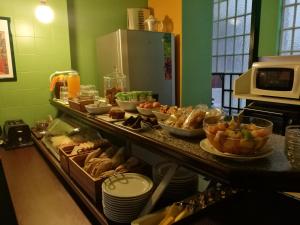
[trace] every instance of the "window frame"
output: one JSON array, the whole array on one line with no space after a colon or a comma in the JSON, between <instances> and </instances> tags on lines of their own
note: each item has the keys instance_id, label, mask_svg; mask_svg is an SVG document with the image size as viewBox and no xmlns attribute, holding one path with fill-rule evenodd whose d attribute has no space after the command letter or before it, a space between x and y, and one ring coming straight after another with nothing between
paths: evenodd
<instances>
[{"instance_id":1,"label":"window frame","mask_svg":"<svg viewBox=\"0 0 300 225\"><path fill-rule=\"evenodd\" d=\"M279 47L278 54L283 56L284 55L300 55L300 49L298 50L294 50L294 44L295 34L295 30L298 29L300 30L300 26L295 26L296 21L296 17L297 7L299 7L300 9L300 1L296 0L295 1L294 3L286 4L285 6L285 0L282 0L281 3L281 17L280 30ZM283 24L285 23L284 19L285 13L285 8L291 7L292 5L293 7L294 14L293 17L293 23L292 27L290 27L284 28ZM283 35L284 31L289 31L289 29L292 33L291 38L291 46L289 50L282 50Z\"/></svg>"},{"instance_id":2,"label":"window frame","mask_svg":"<svg viewBox=\"0 0 300 225\"><path fill-rule=\"evenodd\" d=\"M248 64L248 68L250 68L254 62L258 60L258 56L259 36L260 22L261 4L261 0L252 0L251 22L250 33L249 53ZM241 101L242 100L238 99L238 107L232 107L232 97L233 93L232 80L234 76L241 75L241 73L219 72L212 72L212 76L216 76L216 75L220 76L221 80L222 80L221 95L221 107L231 115L234 111L238 113L238 112L242 110ZM229 89L225 89L225 76L230 76L229 81L230 79L230 87ZM229 106L225 106L224 104L225 100L225 93L228 92L229 94ZM237 18L236 14L235 16L231 18ZM214 39L212 34L212 36L212 42ZM214 24L214 18L212 18ZM246 100L246 106L248 102ZM227 6L227 11L228 9L228 4ZM236 4L237 4L237 0L236 0ZM244 16L246 17L246 13ZM244 23L245 25L245 20ZM227 31L227 26L226 29ZM213 54L212 57L213 59Z\"/></svg>"}]
</instances>

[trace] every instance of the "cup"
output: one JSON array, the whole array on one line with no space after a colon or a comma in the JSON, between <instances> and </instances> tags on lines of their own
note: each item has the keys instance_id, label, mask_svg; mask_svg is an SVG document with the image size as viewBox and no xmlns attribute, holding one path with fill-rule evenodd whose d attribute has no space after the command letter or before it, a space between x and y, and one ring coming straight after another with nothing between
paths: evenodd
<instances>
[{"instance_id":1,"label":"cup","mask_svg":"<svg viewBox=\"0 0 300 225\"><path fill-rule=\"evenodd\" d=\"M68 91L68 87L64 86L61 86L60 89L60 100L64 102L65 103L69 102L68 101L68 95L69 95Z\"/></svg>"},{"instance_id":2,"label":"cup","mask_svg":"<svg viewBox=\"0 0 300 225\"><path fill-rule=\"evenodd\" d=\"M285 132L285 137L286 151L288 159L291 163L293 167L300 168L300 125L289 125L291 126L287 126Z\"/></svg>"}]
</instances>

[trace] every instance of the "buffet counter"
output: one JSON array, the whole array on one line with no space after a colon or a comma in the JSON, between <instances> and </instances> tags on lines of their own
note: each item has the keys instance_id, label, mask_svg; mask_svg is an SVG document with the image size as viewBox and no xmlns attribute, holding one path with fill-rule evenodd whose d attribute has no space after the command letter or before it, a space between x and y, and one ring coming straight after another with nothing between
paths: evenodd
<instances>
[{"instance_id":1,"label":"buffet counter","mask_svg":"<svg viewBox=\"0 0 300 225\"><path fill-rule=\"evenodd\" d=\"M82 210L51 169L44 159L39 153L35 146L31 146L7 151L1 148L0 149L0 157L2 160L2 165L17 220L19 225L52 225L56 224L73 225L87 225L92 224Z\"/></svg>"},{"instance_id":2,"label":"buffet counter","mask_svg":"<svg viewBox=\"0 0 300 225\"><path fill-rule=\"evenodd\" d=\"M234 186L251 188L260 190L263 189L281 191L300 191L300 168L296 169L292 167L285 154L284 147L284 137L279 135L273 134L268 142L273 151L271 155L261 159L248 161L249 160L238 161L215 156L203 150L200 146L200 140L206 137L192 138L179 138L168 134L159 129L148 130L144 132L135 132L123 126L100 119L90 114L81 112L70 108L66 105L51 100L50 103L56 107L59 111L77 119L92 127L104 132L111 133L115 136L119 136L125 138L131 142L142 146L148 150L156 154L171 158L180 164L214 180Z\"/></svg>"},{"instance_id":3,"label":"buffet counter","mask_svg":"<svg viewBox=\"0 0 300 225\"><path fill-rule=\"evenodd\" d=\"M195 194L188 192L190 196L179 202L190 204L190 200L197 203L192 207L199 207L193 215L176 223L181 224L203 224L207 221L211 221L211 224L219 224L222 220L225 224L228 213L222 209L228 208L240 201L242 205L237 209L241 215L248 207L250 200L253 207L260 201L264 202L263 207L253 211L254 215L267 207L273 207L272 202L276 200L277 210L276 217L271 213L262 214L264 220L283 221L296 215L289 213L300 208L299 200L287 196L277 191L300 191L300 170L292 167L285 155L284 148L284 137L277 135L272 135L269 142L273 150L271 155L257 160L246 160L240 161L218 157L203 150L199 143L205 136L186 138L174 136L159 128L136 131L130 129L117 122L113 122L102 119L95 115L75 110L64 104L53 100L49 102L58 109L58 118L83 131L83 126L89 130L97 131L103 138L107 138L113 144L124 146L133 155L147 162L149 154L162 159L172 161L175 165L183 167L202 175L208 179L210 184L205 190ZM49 224L70 224L117 224L104 215L106 215L99 198L93 198L91 186L99 193L98 179L81 180L88 175L79 166L75 167L82 172L75 174L71 172L77 157L69 157L69 171L64 168L62 162L47 143L47 137L53 130L42 138L33 131L33 140L40 152L49 164L46 164L34 147L8 151L0 150L6 177L18 220L20 224L45 224L45 220ZM169 204L157 204L156 207L144 214L147 218ZM155 198L164 198L164 193L155 193L163 181L155 189L150 202ZM237 218L236 223L242 224L245 216L228 218ZM39 209L38 213L31 213L35 208ZM61 123L56 126L62 128ZM253 222L259 217L255 216ZM148 167L146 171L152 171ZM68 191L64 190L64 184Z\"/></svg>"}]
</instances>

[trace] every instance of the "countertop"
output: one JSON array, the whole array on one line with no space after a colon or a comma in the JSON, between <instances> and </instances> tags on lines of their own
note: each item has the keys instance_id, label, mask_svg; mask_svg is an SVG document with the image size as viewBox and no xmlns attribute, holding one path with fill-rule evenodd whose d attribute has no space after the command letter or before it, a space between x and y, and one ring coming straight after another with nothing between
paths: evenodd
<instances>
[{"instance_id":1,"label":"countertop","mask_svg":"<svg viewBox=\"0 0 300 225\"><path fill-rule=\"evenodd\" d=\"M76 202L65 188L35 147L36 146L31 146L7 151L0 147L0 157L11 198L17 219L19 225L57 225L61 224L68 225L90 225L91 223Z\"/></svg>"},{"instance_id":2,"label":"countertop","mask_svg":"<svg viewBox=\"0 0 300 225\"><path fill-rule=\"evenodd\" d=\"M209 178L235 186L244 187L255 189L264 189L268 190L298 192L300 191L300 168L294 168L286 157L284 142L284 136L273 134L268 141L268 143L273 151L271 155L261 159L250 161L235 161L213 155L205 151L200 146L200 142L205 136L197 138L179 138L169 134L160 129L156 130L141 132L132 131L123 126L106 121L95 116L72 109L67 106L55 101L50 101L58 110L89 126L131 141L131 142L142 146L148 150L166 157L171 158L181 164Z\"/></svg>"}]
</instances>

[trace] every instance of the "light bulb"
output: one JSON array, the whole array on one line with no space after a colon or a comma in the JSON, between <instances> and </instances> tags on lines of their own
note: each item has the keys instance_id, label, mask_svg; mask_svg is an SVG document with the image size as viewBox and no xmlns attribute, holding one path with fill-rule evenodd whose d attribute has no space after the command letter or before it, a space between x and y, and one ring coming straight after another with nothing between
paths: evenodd
<instances>
[{"instance_id":1,"label":"light bulb","mask_svg":"<svg viewBox=\"0 0 300 225\"><path fill-rule=\"evenodd\" d=\"M36 7L35 11L35 15L38 20L43 23L51 23L53 21L54 17L54 13L52 9L44 3L42 3L42 4Z\"/></svg>"}]
</instances>

